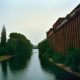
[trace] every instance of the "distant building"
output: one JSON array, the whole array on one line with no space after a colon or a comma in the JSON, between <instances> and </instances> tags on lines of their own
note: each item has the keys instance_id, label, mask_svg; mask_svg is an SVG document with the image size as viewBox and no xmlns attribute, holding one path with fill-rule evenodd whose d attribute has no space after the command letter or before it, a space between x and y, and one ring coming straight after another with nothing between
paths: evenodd
<instances>
[{"instance_id":1,"label":"distant building","mask_svg":"<svg viewBox=\"0 0 80 80\"><path fill-rule=\"evenodd\" d=\"M80 48L80 3L72 12L65 17L63 18L59 18L55 23L51 29L47 32L47 38L49 41L49 42L54 50L54 52L59 52L65 55L67 55L67 51L70 44L73 48Z\"/></svg>"}]
</instances>

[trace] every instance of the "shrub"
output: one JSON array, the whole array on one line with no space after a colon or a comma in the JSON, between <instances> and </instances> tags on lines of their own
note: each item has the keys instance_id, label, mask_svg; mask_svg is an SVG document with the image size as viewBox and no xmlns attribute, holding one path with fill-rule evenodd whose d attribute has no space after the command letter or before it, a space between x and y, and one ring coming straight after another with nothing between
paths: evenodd
<instances>
[{"instance_id":1,"label":"shrub","mask_svg":"<svg viewBox=\"0 0 80 80\"><path fill-rule=\"evenodd\" d=\"M55 53L53 57L52 58L54 62L59 63L63 63L65 59L65 56L59 53Z\"/></svg>"},{"instance_id":2,"label":"shrub","mask_svg":"<svg viewBox=\"0 0 80 80\"><path fill-rule=\"evenodd\" d=\"M74 71L78 71L78 67L80 64L80 49L74 49L73 51L69 51L68 54L67 58L66 59L66 65L71 67Z\"/></svg>"},{"instance_id":3,"label":"shrub","mask_svg":"<svg viewBox=\"0 0 80 80\"><path fill-rule=\"evenodd\" d=\"M2 47L0 47L0 55L5 55L6 53L6 48Z\"/></svg>"},{"instance_id":4,"label":"shrub","mask_svg":"<svg viewBox=\"0 0 80 80\"><path fill-rule=\"evenodd\" d=\"M80 73L80 64L77 68Z\"/></svg>"}]
</instances>

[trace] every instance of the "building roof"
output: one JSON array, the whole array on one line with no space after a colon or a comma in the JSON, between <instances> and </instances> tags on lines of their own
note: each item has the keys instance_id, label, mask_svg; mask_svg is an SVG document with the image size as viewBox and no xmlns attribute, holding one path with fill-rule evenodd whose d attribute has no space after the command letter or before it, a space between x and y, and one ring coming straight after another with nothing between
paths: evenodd
<instances>
[{"instance_id":1,"label":"building roof","mask_svg":"<svg viewBox=\"0 0 80 80\"><path fill-rule=\"evenodd\" d=\"M54 29L52 28L51 27L47 33L48 34Z\"/></svg>"},{"instance_id":2,"label":"building roof","mask_svg":"<svg viewBox=\"0 0 80 80\"><path fill-rule=\"evenodd\" d=\"M62 22L57 26L57 30L58 29L68 21L67 17L68 18L69 17L70 18L74 16L76 16L74 15L78 12L76 11L80 11L80 4L73 10L72 11L72 12L66 16Z\"/></svg>"},{"instance_id":3,"label":"building roof","mask_svg":"<svg viewBox=\"0 0 80 80\"><path fill-rule=\"evenodd\" d=\"M55 23L53 26L54 29L58 28L56 27L66 18L59 18Z\"/></svg>"},{"instance_id":4,"label":"building roof","mask_svg":"<svg viewBox=\"0 0 80 80\"><path fill-rule=\"evenodd\" d=\"M69 20L66 18L70 17L70 18L74 16L75 16L76 12L79 11L80 11L80 3L76 8L71 11L71 13L69 13L66 17L62 17L60 18L54 23L52 29L51 27L47 33L48 35L54 28L54 30L57 29L57 30Z\"/></svg>"}]
</instances>

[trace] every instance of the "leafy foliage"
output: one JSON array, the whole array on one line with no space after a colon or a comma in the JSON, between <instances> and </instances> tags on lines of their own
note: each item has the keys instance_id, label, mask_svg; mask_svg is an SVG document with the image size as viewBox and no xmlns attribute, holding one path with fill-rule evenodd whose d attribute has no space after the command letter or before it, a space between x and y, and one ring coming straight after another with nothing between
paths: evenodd
<instances>
[{"instance_id":1,"label":"leafy foliage","mask_svg":"<svg viewBox=\"0 0 80 80\"><path fill-rule=\"evenodd\" d=\"M5 47L2 47L1 45L0 50L0 54L3 54L1 53L6 54L12 55L13 53L14 55L25 54L31 51L32 49L32 45L30 41L30 40L27 39L23 34L17 33L12 33L11 32L10 37L7 42ZM5 49L5 50L4 51L4 49ZM5 51L7 52L4 52Z\"/></svg>"},{"instance_id":2,"label":"leafy foliage","mask_svg":"<svg viewBox=\"0 0 80 80\"><path fill-rule=\"evenodd\" d=\"M52 58L54 62L59 63L63 63L65 59L65 56L60 53L55 53L55 54Z\"/></svg>"},{"instance_id":3,"label":"leafy foliage","mask_svg":"<svg viewBox=\"0 0 80 80\"><path fill-rule=\"evenodd\" d=\"M39 53L40 55L45 57L48 58L52 57L53 55L53 51L49 44L47 39L44 40L38 44Z\"/></svg>"},{"instance_id":4,"label":"leafy foliage","mask_svg":"<svg viewBox=\"0 0 80 80\"><path fill-rule=\"evenodd\" d=\"M79 69L80 63L80 49L74 49L73 51L69 51L68 54L68 56L66 58L66 62L65 62L67 66L69 66L75 71L80 71L80 67Z\"/></svg>"},{"instance_id":5,"label":"leafy foliage","mask_svg":"<svg viewBox=\"0 0 80 80\"><path fill-rule=\"evenodd\" d=\"M38 44L39 52L40 56L41 56L45 59L46 58L47 59L52 58L55 63L61 63L72 68L73 72L74 71L80 72L80 49L72 49L74 48L70 45L69 44L68 50L68 54L69 55L65 56L60 53L54 53L53 55L53 51L50 46L47 39L44 40Z\"/></svg>"},{"instance_id":6,"label":"leafy foliage","mask_svg":"<svg viewBox=\"0 0 80 80\"><path fill-rule=\"evenodd\" d=\"M21 39L26 40L27 39L23 34L17 33L10 33L10 36L9 34L10 39Z\"/></svg>"},{"instance_id":7,"label":"leafy foliage","mask_svg":"<svg viewBox=\"0 0 80 80\"><path fill-rule=\"evenodd\" d=\"M6 48L2 47L0 47L0 55L2 55L6 54Z\"/></svg>"},{"instance_id":8,"label":"leafy foliage","mask_svg":"<svg viewBox=\"0 0 80 80\"><path fill-rule=\"evenodd\" d=\"M40 54L45 53L49 47L48 40L46 39L44 40L38 44L38 47Z\"/></svg>"}]
</instances>

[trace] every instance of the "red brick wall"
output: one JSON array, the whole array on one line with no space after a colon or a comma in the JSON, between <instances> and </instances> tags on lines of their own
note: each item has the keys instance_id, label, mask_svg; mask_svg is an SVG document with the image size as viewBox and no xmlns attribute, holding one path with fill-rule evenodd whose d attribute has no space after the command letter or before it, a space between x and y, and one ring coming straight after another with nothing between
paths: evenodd
<instances>
[{"instance_id":1,"label":"red brick wall","mask_svg":"<svg viewBox=\"0 0 80 80\"><path fill-rule=\"evenodd\" d=\"M63 32L63 28L59 29L56 33L56 41L55 39L56 43L56 52L59 52L64 54L64 45Z\"/></svg>"},{"instance_id":2,"label":"red brick wall","mask_svg":"<svg viewBox=\"0 0 80 80\"><path fill-rule=\"evenodd\" d=\"M58 29L56 29L57 27L65 18L59 18L53 26L53 28L51 28L56 30L56 32L52 31L54 32L50 35L52 36L47 37L47 38L49 41L51 45L54 50L54 52L59 52L65 55L67 55L69 45L70 45L74 48L80 48L80 12L77 12L74 16L69 19L68 20L67 22ZM48 36L51 31L50 29L47 35ZM72 13L75 9L74 9L70 14ZM77 6L80 7L80 5Z\"/></svg>"}]
</instances>

